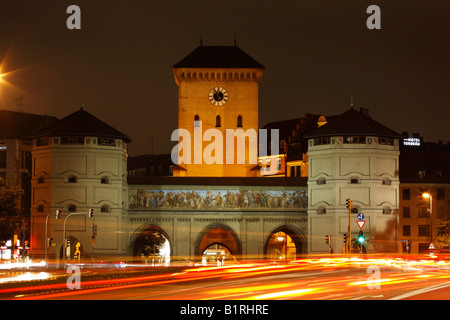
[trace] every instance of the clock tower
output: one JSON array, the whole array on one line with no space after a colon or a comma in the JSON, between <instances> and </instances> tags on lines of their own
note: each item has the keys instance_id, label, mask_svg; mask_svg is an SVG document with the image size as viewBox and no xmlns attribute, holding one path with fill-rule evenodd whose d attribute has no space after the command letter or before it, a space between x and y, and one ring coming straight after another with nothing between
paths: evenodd
<instances>
[{"instance_id":1,"label":"clock tower","mask_svg":"<svg viewBox=\"0 0 450 320\"><path fill-rule=\"evenodd\" d=\"M199 176L232 177L257 176L256 163L258 149L257 145L258 121L258 86L263 74L264 66L255 60L237 46L205 46L201 45L172 67L178 90L178 129L184 133L183 138L179 137L179 142L185 139L185 135L189 136L182 149L178 143L178 165L174 170L174 176ZM245 139L245 146L239 143L239 133L241 138Z\"/></svg>"}]
</instances>

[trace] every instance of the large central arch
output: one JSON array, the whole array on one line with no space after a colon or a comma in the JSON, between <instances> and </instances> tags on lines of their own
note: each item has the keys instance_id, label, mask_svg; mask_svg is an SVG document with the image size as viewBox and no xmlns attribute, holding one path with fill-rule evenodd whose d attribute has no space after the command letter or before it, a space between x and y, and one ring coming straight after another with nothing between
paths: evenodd
<instances>
[{"instance_id":1,"label":"large central arch","mask_svg":"<svg viewBox=\"0 0 450 320\"><path fill-rule=\"evenodd\" d=\"M205 249L214 244L218 244L222 245L228 249L231 255L236 256L241 256L242 252L242 247L238 237L236 233L229 227L223 224L212 224L203 229L198 235L195 240L194 245L194 253L195 259L200 259Z\"/></svg>"}]
</instances>

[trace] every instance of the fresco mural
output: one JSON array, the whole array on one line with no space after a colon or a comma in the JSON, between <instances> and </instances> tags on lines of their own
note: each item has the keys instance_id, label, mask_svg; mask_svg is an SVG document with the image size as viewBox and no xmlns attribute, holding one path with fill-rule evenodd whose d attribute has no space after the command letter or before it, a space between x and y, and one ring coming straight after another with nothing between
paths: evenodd
<instances>
[{"instance_id":1,"label":"fresco mural","mask_svg":"<svg viewBox=\"0 0 450 320\"><path fill-rule=\"evenodd\" d=\"M259 209L278 209L282 210L289 209L307 209L307 190L276 190L270 191L248 190L129 190L129 209L183 209L202 210Z\"/></svg>"}]
</instances>

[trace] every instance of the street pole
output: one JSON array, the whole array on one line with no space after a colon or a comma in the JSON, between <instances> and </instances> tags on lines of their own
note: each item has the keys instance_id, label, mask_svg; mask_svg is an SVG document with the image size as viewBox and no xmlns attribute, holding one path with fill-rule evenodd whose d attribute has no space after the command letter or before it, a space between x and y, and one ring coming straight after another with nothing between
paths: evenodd
<instances>
[{"instance_id":1,"label":"street pole","mask_svg":"<svg viewBox=\"0 0 450 320\"><path fill-rule=\"evenodd\" d=\"M69 213L71 214L67 215L64 221L63 232L63 257L62 259L63 267L65 266L66 252L67 247L66 238L66 222L69 217L73 215L88 215L89 217L89 213L85 213L76 212L72 213Z\"/></svg>"},{"instance_id":2,"label":"street pole","mask_svg":"<svg viewBox=\"0 0 450 320\"><path fill-rule=\"evenodd\" d=\"M45 230L44 242L45 250L45 256L46 266L48 269L48 255L47 257L48 237L47 233L48 227L48 218L50 214L50 213L46 215Z\"/></svg>"},{"instance_id":3,"label":"street pole","mask_svg":"<svg viewBox=\"0 0 450 320\"><path fill-rule=\"evenodd\" d=\"M348 233L348 253L351 254L351 243L352 239L351 234L351 218L352 202L353 201L349 200L349 206L348 210L349 214Z\"/></svg>"}]
</instances>

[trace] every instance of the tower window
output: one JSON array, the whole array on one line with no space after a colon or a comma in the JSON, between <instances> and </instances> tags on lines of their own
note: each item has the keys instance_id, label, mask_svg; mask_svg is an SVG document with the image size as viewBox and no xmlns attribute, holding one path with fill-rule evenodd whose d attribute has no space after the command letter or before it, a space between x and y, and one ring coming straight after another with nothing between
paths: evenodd
<instances>
[{"instance_id":1,"label":"tower window","mask_svg":"<svg viewBox=\"0 0 450 320\"><path fill-rule=\"evenodd\" d=\"M101 184L108 184L109 182L109 178L107 177L102 177L101 180Z\"/></svg>"},{"instance_id":2,"label":"tower window","mask_svg":"<svg viewBox=\"0 0 450 320\"><path fill-rule=\"evenodd\" d=\"M237 120L237 127L242 127L243 126L242 123L242 116L240 115L238 115Z\"/></svg>"},{"instance_id":3,"label":"tower window","mask_svg":"<svg viewBox=\"0 0 450 320\"><path fill-rule=\"evenodd\" d=\"M216 127L221 127L221 119L220 115L217 115L216 118Z\"/></svg>"},{"instance_id":4,"label":"tower window","mask_svg":"<svg viewBox=\"0 0 450 320\"><path fill-rule=\"evenodd\" d=\"M350 177L349 183L352 184L358 184L360 183L360 179L356 177L352 177L351 179Z\"/></svg>"},{"instance_id":5,"label":"tower window","mask_svg":"<svg viewBox=\"0 0 450 320\"><path fill-rule=\"evenodd\" d=\"M70 212L75 212L77 211L77 207L75 205L71 204L72 205L68 205L65 211Z\"/></svg>"},{"instance_id":6,"label":"tower window","mask_svg":"<svg viewBox=\"0 0 450 320\"><path fill-rule=\"evenodd\" d=\"M67 178L67 182L70 183L77 183L77 177L75 176L70 176Z\"/></svg>"}]
</instances>

